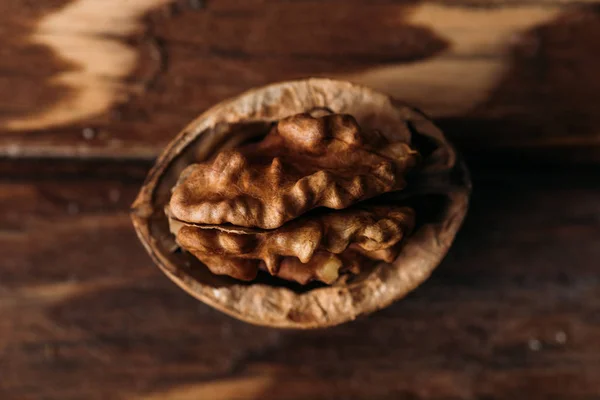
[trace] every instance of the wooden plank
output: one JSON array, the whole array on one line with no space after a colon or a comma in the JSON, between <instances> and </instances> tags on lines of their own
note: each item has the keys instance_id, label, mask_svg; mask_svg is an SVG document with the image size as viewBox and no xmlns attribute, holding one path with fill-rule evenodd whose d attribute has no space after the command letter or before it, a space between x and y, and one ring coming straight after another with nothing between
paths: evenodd
<instances>
[{"instance_id":1,"label":"wooden plank","mask_svg":"<svg viewBox=\"0 0 600 400\"><path fill-rule=\"evenodd\" d=\"M418 106L433 115L465 152L475 154L519 154L536 162L600 162L600 78L600 14L597 8L584 2L540 1L445 1L441 2L367 1L186 1L148 0L132 2L83 0L55 0L43 3L6 0L0 6L0 156L152 159L170 138L204 109L243 90L275 81L310 76L323 76L346 79L376 87Z\"/></svg>"},{"instance_id":2,"label":"wooden plank","mask_svg":"<svg viewBox=\"0 0 600 400\"><path fill-rule=\"evenodd\" d=\"M340 327L312 332L282 331L251 326L232 319L190 298L157 270L136 239L126 212L140 182L133 178L126 183L117 176L78 179L76 169L63 168L55 178L40 176L17 182L3 180L0 184L0 307L0 398L5 399L231 399L328 399L332 398L423 399L505 399L509 398L586 400L596 398L600 390L600 286L597 270L600 253L600 192L596 171L576 170L530 174L519 170L476 173L472 209L452 251L430 280L406 299L374 315Z\"/></svg>"}]
</instances>

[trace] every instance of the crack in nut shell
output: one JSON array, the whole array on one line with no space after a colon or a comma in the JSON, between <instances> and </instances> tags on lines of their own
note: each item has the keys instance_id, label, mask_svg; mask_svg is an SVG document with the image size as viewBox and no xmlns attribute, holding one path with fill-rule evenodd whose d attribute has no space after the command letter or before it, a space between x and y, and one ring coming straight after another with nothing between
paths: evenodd
<instances>
[{"instance_id":1,"label":"crack in nut shell","mask_svg":"<svg viewBox=\"0 0 600 400\"><path fill-rule=\"evenodd\" d=\"M452 146L437 127L422 113L383 94L356 84L326 79L308 79L279 83L255 89L216 105L191 122L164 150L148 175L132 207L131 217L139 238L159 268L182 289L203 302L238 319L254 324L283 328L319 328L341 324L388 306L414 289L428 277L446 254L466 214L471 188L468 170ZM191 164L206 163L218 154L250 140L264 137L274 122L299 113L313 113L313 109L352 115L366 132L380 131L389 143L407 143L424 155L419 168L411 170L407 188L396 194L386 195L387 205L405 204L405 200L410 193L418 217L417 224L411 235L401 240L400 247L372 252L369 257L386 259L379 262L358 257L361 250L353 245L337 257L354 273L361 271L359 275L346 280L339 278L334 285L315 288L311 285L299 290L281 283L260 280L250 284L214 274L185 252L174 252L175 236L169 231L169 219L164 211L184 168ZM422 192L442 199L430 210L431 197L422 197ZM300 261L292 256L279 271L294 268L287 263ZM218 225L218 229L231 229L233 225ZM327 271L336 269L338 264L334 263ZM313 255L312 262L316 263L320 259ZM355 252L346 261L345 254ZM306 271L306 264L301 264L302 271Z\"/></svg>"},{"instance_id":2,"label":"crack in nut shell","mask_svg":"<svg viewBox=\"0 0 600 400\"><path fill-rule=\"evenodd\" d=\"M376 131L367 133L361 130L353 116L342 114L325 115L317 118L305 113L282 119L261 142L219 153L213 161L191 165L184 170L170 200L170 211L176 219L186 222L200 224L231 224L235 226L274 229L316 207L342 209L362 200L390 191L402 189L405 185L404 175L417 163L417 153L406 142L391 142Z\"/></svg>"},{"instance_id":3,"label":"crack in nut shell","mask_svg":"<svg viewBox=\"0 0 600 400\"><path fill-rule=\"evenodd\" d=\"M290 264L289 258L294 258L304 265L313 261L315 254L324 251L329 254L342 254L350 245L366 257L373 254L375 259L393 260L384 251L395 246L413 230L415 221L414 211L409 207L387 206L355 207L338 211L323 211L315 215L304 216L285 224L277 229L254 234L240 234L186 225L178 221L172 221L172 231L181 247L201 260L207 260L206 265L213 273L224 274L243 280L253 280L262 263L270 274L299 282L304 281L307 275L312 279L324 281L318 273L304 273L298 264L282 272L281 268L286 262ZM221 257L227 261L215 265L215 256ZM330 279L326 278L325 283L331 283ZM294 276L292 271L296 271L298 276Z\"/></svg>"}]
</instances>

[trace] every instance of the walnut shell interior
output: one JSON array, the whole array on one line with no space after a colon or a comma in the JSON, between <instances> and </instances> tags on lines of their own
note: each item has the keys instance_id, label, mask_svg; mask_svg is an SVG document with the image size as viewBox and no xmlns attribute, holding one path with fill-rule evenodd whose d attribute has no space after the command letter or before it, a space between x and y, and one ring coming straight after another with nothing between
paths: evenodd
<instances>
[{"instance_id":1,"label":"walnut shell interior","mask_svg":"<svg viewBox=\"0 0 600 400\"><path fill-rule=\"evenodd\" d=\"M321 79L310 79L272 85L251 91L211 108L185 128L167 147L148 176L133 206L132 219L139 237L159 267L181 287L197 298L237 318L257 324L281 327L309 328L335 325L384 307L403 296L427 278L445 255L466 213L470 189L468 173L452 147L434 125L418 111L395 102L383 94L350 83ZM272 129L274 122L315 109L330 109L334 114L350 114L365 131L381 133L384 142L407 144L398 147L404 156L399 158L406 167L412 165L410 146L414 146L422 156L422 165L407 175L401 186L375 190L372 194L401 190L384 195L383 205L416 210L416 225L411 235L405 238L401 247L392 244L385 248L363 246L350 240L335 253L321 242L312 249L313 253L308 264L298 265L298 258L283 253L278 268L281 277L292 276L297 277L299 268L307 272L308 280L320 273L326 282L340 264L360 270L360 274L332 286L296 285L261 276L250 284L214 274L190 253L173 251L179 247L164 210L170 201L172 189L177 186L182 172L190 165L203 162L222 152L235 152L234 148L265 137ZM217 265L225 265L224 261L236 251L236 244L231 241L242 231L229 232L205 230L199 243L194 243L201 257L220 257ZM196 219L200 224L229 222L249 229L271 227L286 222L319 205L315 203L276 218L249 218L225 212L214 220ZM268 256L261 252L261 243L269 242L269 234L249 232L257 240L245 260L256 265L257 260L262 260L268 270ZM383 260L368 268L359 268L366 251L368 257ZM292 177L292 183L316 172L311 166ZM373 140L350 130L345 141ZM204 251L216 243L223 251L218 254ZM201 212L193 215L177 214L192 223ZM299 140L295 132L287 132L284 139ZM312 137L307 145L312 147L320 139ZM184 231L206 228L187 226ZM372 196L352 198L352 203ZM290 154L281 153L282 164ZM258 141L268 148L272 143ZM343 120L332 123L349 123Z\"/></svg>"}]
</instances>

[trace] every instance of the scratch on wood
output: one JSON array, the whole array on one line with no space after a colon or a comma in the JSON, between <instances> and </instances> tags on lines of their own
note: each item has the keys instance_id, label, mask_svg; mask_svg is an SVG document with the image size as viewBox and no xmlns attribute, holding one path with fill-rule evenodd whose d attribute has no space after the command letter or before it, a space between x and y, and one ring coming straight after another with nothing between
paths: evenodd
<instances>
[{"instance_id":1,"label":"scratch on wood","mask_svg":"<svg viewBox=\"0 0 600 400\"><path fill-rule=\"evenodd\" d=\"M10 290L10 295L0 297L0 309L5 308L9 308L17 305L21 306L28 303L46 303L46 305L51 305L55 303L63 302L77 296L107 289L111 289L128 286L140 279L139 275L126 279L107 279L99 281L89 282L84 283L80 282L63 282L30 286L18 289Z\"/></svg>"},{"instance_id":2,"label":"scratch on wood","mask_svg":"<svg viewBox=\"0 0 600 400\"><path fill-rule=\"evenodd\" d=\"M147 37L146 41L150 47L152 60L155 61L155 66L149 78L145 81L143 85L145 90L151 89L156 83L161 74L162 74L167 70L168 64L168 54L162 39L154 35L154 33L152 33Z\"/></svg>"},{"instance_id":3,"label":"scratch on wood","mask_svg":"<svg viewBox=\"0 0 600 400\"><path fill-rule=\"evenodd\" d=\"M272 370L267 373L263 373L262 375L225 379L212 382L204 382L197 384L182 385L173 388L167 391L142 396L137 399L141 400L176 400L209 399L217 400L226 399L239 399L239 400L260 398L260 395L269 387L275 383L275 374Z\"/></svg>"}]
</instances>

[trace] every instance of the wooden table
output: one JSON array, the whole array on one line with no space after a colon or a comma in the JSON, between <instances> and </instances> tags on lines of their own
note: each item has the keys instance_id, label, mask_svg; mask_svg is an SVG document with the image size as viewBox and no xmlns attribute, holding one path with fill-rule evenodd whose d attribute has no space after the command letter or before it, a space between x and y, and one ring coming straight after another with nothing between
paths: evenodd
<instances>
[{"instance_id":1,"label":"wooden table","mask_svg":"<svg viewBox=\"0 0 600 400\"><path fill-rule=\"evenodd\" d=\"M40 1L4 0L0 2L0 374L0 399L446 399L600 399L600 11L593 2L560 0L322 1L310 0L278 1L56 0ZM192 299L157 270L135 237L127 210L156 154L186 123L215 102L268 82L308 76L325 76L351 80L384 90L429 112L463 152L472 170L475 189L470 214L449 255L428 281L407 298L367 318L325 331L286 331L255 327L232 319Z\"/></svg>"}]
</instances>

